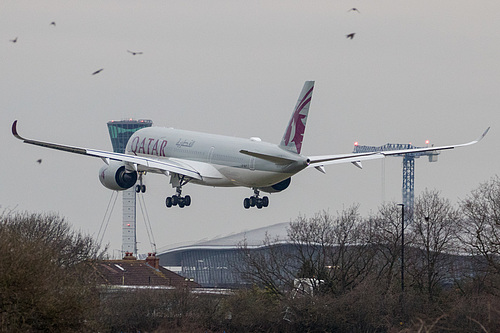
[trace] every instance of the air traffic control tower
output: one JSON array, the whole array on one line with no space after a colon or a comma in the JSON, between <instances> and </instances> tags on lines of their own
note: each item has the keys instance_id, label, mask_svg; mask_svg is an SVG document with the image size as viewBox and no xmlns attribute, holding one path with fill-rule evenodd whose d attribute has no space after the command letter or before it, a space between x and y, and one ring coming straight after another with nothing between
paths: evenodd
<instances>
[{"instance_id":1,"label":"air traffic control tower","mask_svg":"<svg viewBox=\"0 0 500 333\"><path fill-rule=\"evenodd\" d=\"M126 252L130 252L137 256L136 237L136 195L135 186L123 191L123 210L122 233L122 254ZM125 153L126 144L133 133L142 128L151 127L153 123L152 120L138 120L128 119L130 120L110 121L107 124L114 152L121 153Z\"/></svg>"}]
</instances>

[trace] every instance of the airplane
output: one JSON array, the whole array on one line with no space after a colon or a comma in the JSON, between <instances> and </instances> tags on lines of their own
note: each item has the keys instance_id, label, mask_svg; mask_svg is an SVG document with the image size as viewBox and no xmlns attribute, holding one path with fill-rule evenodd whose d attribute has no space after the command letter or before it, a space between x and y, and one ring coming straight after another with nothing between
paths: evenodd
<instances>
[{"instance_id":1,"label":"airplane","mask_svg":"<svg viewBox=\"0 0 500 333\"><path fill-rule=\"evenodd\" d=\"M362 168L361 161L382 158L388 156L422 152L447 150L474 144L480 141L487 133L490 127L477 139L467 143L444 146L401 150L314 156L301 155L301 150L315 81L306 81L279 144L267 143L256 137L248 138L240 138L162 127L149 127L138 130L128 139L125 154L27 139L18 134L16 119L11 126L13 135L25 143L78 154L101 158L105 164L99 171L99 178L103 186L109 189L119 191L135 187L136 192L145 192L146 188L143 182L143 176L147 173L163 174L169 177L172 188L176 188L176 194L166 198L165 203L167 207L177 206L181 208L191 205L191 196L182 196L182 189L188 183L217 187L246 187L254 190L253 195L242 200L244 208L256 207L260 209L269 205L269 197L260 195L261 191L268 193L281 192L289 187L292 176L306 169L314 168L325 174L324 165L352 162L357 167Z\"/></svg>"}]
</instances>

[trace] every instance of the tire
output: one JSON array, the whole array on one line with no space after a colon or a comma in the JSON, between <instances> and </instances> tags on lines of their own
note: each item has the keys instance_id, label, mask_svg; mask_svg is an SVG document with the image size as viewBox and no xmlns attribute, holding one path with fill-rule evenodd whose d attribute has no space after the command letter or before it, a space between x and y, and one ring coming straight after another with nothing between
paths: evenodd
<instances>
[{"instance_id":1,"label":"tire","mask_svg":"<svg viewBox=\"0 0 500 333\"><path fill-rule=\"evenodd\" d=\"M262 204L262 200L259 199L259 201L258 199L256 205L258 209L262 209L263 205Z\"/></svg>"},{"instance_id":2,"label":"tire","mask_svg":"<svg viewBox=\"0 0 500 333\"><path fill-rule=\"evenodd\" d=\"M146 191L146 185L142 185L140 190L141 190L142 193L145 193Z\"/></svg>"},{"instance_id":3,"label":"tire","mask_svg":"<svg viewBox=\"0 0 500 333\"><path fill-rule=\"evenodd\" d=\"M167 197L166 200L166 207L168 208L172 207L172 199L171 197Z\"/></svg>"},{"instance_id":4,"label":"tire","mask_svg":"<svg viewBox=\"0 0 500 333\"><path fill-rule=\"evenodd\" d=\"M177 195L173 195L175 196L172 196L172 205L175 206L179 203L179 197Z\"/></svg>"},{"instance_id":5,"label":"tire","mask_svg":"<svg viewBox=\"0 0 500 333\"><path fill-rule=\"evenodd\" d=\"M135 188L135 192L138 193L141 191L141 186L140 185L136 185Z\"/></svg>"},{"instance_id":6,"label":"tire","mask_svg":"<svg viewBox=\"0 0 500 333\"><path fill-rule=\"evenodd\" d=\"M191 197L188 195L186 195L184 199L185 206L190 206L191 202Z\"/></svg>"},{"instance_id":7,"label":"tire","mask_svg":"<svg viewBox=\"0 0 500 333\"><path fill-rule=\"evenodd\" d=\"M244 203L243 204L245 209L249 209L250 207L250 200L249 198L245 198L244 201Z\"/></svg>"},{"instance_id":8,"label":"tire","mask_svg":"<svg viewBox=\"0 0 500 333\"><path fill-rule=\"evenodd\" d=\"M250 206L253 207L255 206L257 202L257 198L255 197L251 197L249 198L250 202Z\"/></svg>"},{"instance_id":9,"label":"tire","mask_svg":"<svg viewBox=\"0 0 500 333\"><path fill-rule=\"evenodd\" d=\"M265 195L262 199L262 203L263 207L268 207L269 203L269 198L266 196Z\"/></svg>"},{"instance_id":10,"label":"tire","mask_svg":"<svg viewBox=\"0 0 500 333\"><path fill-rule=\"evenodd\" d=\"M179 200L178 204L179 208L184 208L185 206L185 202L184 198L179 198Z\"/></svg>"}]
</instances>

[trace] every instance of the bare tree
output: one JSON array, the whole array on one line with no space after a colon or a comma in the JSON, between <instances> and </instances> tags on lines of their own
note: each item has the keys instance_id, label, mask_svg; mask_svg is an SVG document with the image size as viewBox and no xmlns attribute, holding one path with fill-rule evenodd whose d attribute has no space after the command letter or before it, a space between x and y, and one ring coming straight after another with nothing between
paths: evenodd
<instances>
[{"instance_id":1,"label":"bare tree","mask_svg":"<svg viewBox=\"0 0 500 333\"><path fill-rule=\"evenodd\" d=\"M369 218L366 223L370 226L371 241L377 252L377 263L376 268L378 281L386 286L386 290L390 288L394 285L396 281L400 284L400 274L401 268L400 264L401 256L401 239L402 219L401 210L395 202L388 202L381 205L377 213ZM406 237L405 243L409 242L410 238Z\"/></svg>"},{"instance_id":2,"label":"bare tree","mask_svg":"<svg viewBox=\"0 0 500 333\"><path fill-rule=\"evenodd\" d=\"M371 271L373 263L373 248L368 239L369 233L358 213L358 206L355 205L339 213L335 217L324 211L311 218L300 216L295 220L291 222L288 231L288 238L286 242L267 239L260 250L253 250L243 246L243 259L246 263L243 273L247 278L264 286L277 294L296 289L298 279L310 286L314 292L323 292L340 294L352 288L366 277Z\"/></svg>"},{"instance_id":3,"label":"bare tree","mask_svg":"<svg viewBox=\"0 0 500 333\"><path fill-rule=\"evenodd\" d=\"M240 249L240 260L237 260L238 264L232 263L233 269L247 282L263 287L270 293L274 295L282 295L284 291L293 288L293 281L299 267L292 254L293 249L289 244L285 244L280 240L266 235L261 247L257 249L248 246L246 242L242 243Z\"/></svg>"},{"instance_id":4,"label":"bare tree","mask_svg":"<svg viewBox=\"0 0 500 333\"><path fill-rule=\"evenodd\" d=\"M0 215L0 288L0 331L76 331L92 329L92 313L95 308L98 298L92 265L97 253L97 247L91 238L71 231L64 219L51 215L18 213Z\"/></svg>"},{"instance_id":5,"label":"bare tree","mask_svg":"<svg viewBox=\"0 0 500 333\"><path fill-rule=\"evenodd\" d=\"M412 241L412 246L408 252L408 271L413 278L413 281L420 290L425 292L431 298L437 295L438 291L445 281L452 279L451 270L453 260L458 248L457 234L460 218L458 210L452 206L449 200L442 198L437 190L431 191L426 189L415 201L415 205L413 221L408 230L413 234Z\"/></svg>"},{"instance_id":6,"label":"bare tree","mask_svg":"<svg viewBox=\"0 0 500 333\"><path fill-rule=\"evenodd\" d=\"M331 230L329 242L325 248L328 272L325 287L335 294L342 294L352 289L362 282L365 278L371 274L374 266L375 250L372 245L370 230L368 226L359 214L359 205L353 205L339 213L331 221Z\"/></svg>"},{"instance_id":7,"label":"bare tree","mask_svg":"<svg viewBox=\"0 0 500 333\"><path fill-rule=\"evenodd\" d=\"M461 201L461 207L464 217L464 222L462 225L461 240L468 252L474 256L478 255L484 258L492 271L500 275L500 178L497 175L481 185L476 189L471 192L465 199Z\"/></svg>"}]
</instances>

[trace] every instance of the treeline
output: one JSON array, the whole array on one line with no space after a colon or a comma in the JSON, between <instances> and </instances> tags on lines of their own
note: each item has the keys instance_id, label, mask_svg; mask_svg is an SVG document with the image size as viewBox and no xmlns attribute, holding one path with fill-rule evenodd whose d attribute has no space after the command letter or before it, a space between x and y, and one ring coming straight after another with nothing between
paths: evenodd
<instances>
[{"instance_id":1,"label":"treeline","mask_svg":"<svg viewBox=\"0 0 500 333\"><path fill-rule=\"evenodd\" d=\"M375 214L366 218L361 218L356 205L334 215L324 211L310 218L299 217L289 225L287 245L277 239L268 238L265 242L266 249L255 252L243 246L245 266L239 271L253 283L278 306L274 314L288 324L279 327L281 331L308 332L389 332L398 331L439 332L443 331L462 332L500 332L500 179L496 176L473 191L455 207L436 191L426 190L415 199L414 212L404 211L405 223L403 228L403 207L395 203L384 203ZM273 313L272 308L265 313Z\"/></svg>"},{"instance_id":2,"label":"treeline","mask_svg":"<svg viewBox=\"0 0 500 333\"><path fill-rule=\"evenodd\" d=\"M312 217L300 216L290 223L286 242L268 237L262 250L253 250L242 244L240 260L234 265L251 286L228 295L199 294L190 290L161 291L155 290L115 291L103 289L97 283L95 265L106 249L100 249L90 237L72 231L65 220L55 215L4 212L0 217L0 332L11 332L287 332L500 332L500 179L496 176L474 190L455 207L437 191L426 190L416 198L413 212L406 211L404 229L402 222L402 207L394 203L385 203L370 217L361 217L356 204L335 214L321 212Z\"/></svg>"}]
</instances>

